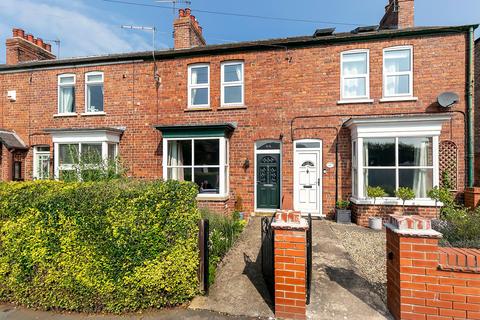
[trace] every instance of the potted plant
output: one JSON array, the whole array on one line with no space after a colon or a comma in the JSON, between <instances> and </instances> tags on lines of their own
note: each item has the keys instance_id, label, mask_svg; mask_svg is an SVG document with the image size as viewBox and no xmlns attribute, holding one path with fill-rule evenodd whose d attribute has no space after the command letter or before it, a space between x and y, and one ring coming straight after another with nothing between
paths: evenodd
<instances>
[{"instance_id":1,"label":"potted plant","mask_svg":"<svg viewBox=\"0 0 480 320\"><path fill-rule=\"evenodd\" d=\"M373 198L374 202L373 202L375 206L376 202L376 199L382 197L386 196L386 194L385 190L381 187L380 186L374 187L369 186L367 189L367 195L369 198ZM382 228L382 217L369 217L369 227L372 229L377 230L381 230Z\"/></svg>"},{"instance_id":2,"label":"potted plant","mask_svg":"<svg viewBox=\"0 0 480 320\"><path fill-rule=\"evenodd\" d=\"M344 200L340 200L336 202L336 222L339 223L351 223L351 210L349 209L350 203L349 201Z\"/></svg>"},{"instance_id":3,"label":"potted plant","mask_svg":"<svg viewBox=\"0 0 480 320\"><path fill-rule=\"evenodd\" d=\"M408 187L400 187L395 193L396 197L402 200L402 214L405 214L405 203L407 200L411 200L415 198L415 194L414 190Z\"/></svg>"}]
</instances>

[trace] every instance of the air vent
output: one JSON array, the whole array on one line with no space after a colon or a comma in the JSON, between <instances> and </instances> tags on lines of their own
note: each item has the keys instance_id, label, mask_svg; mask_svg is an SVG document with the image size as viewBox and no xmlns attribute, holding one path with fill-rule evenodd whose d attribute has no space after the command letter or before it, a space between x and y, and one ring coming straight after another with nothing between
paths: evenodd
<instances>
[{"instance_id":1,"label":"air vent","mask_svg":"<svg viewBox=\"0 0 480 320\"><path fill-rule=\"evenodd\" d=\"M317 29L313 35L313 37L319 37L331 35L334 33L335 29L336 28L326 28L324 29Z\"/></svg>"},{"instance_id":2,"label":"air vent","mask_svg":"<svg viewBox=\"0 0 480 320\"><path fill-rule=\"evenodd\" d=\"M375 26L366 26L358 27L355 29L350 32L356 34L359 33L370 32L377 31L378 29L378 25L373 25Z\"/></svg>"}]
</instances>

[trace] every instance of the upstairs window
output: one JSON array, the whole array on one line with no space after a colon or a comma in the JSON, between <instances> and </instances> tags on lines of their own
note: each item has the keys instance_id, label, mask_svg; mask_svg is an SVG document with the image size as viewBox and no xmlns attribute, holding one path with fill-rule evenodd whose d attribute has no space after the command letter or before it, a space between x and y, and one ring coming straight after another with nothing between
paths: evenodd
<instances>
[{"instance_id":1,"label":"upstairs window","mask_svg":"<svg viewBox=\"0 0 480 320\"><path fill-rule=\"evenodd\" d=\"M221 90L222 104L223 106L236 105L244 105L244 62L227 62L222 64L221 69Z\"/></svg>"},{"instance_id":2,"label":"upstairs window","mask_svg":"<svg viewBox=\"0 0 480 320\"><path fill-rule=\"evenodd\" d=\"M75 113L75 75L71 74L58 75L58 114L68 114Z\"/></svg>"},{"instance_id":3,"label":"upstairs window","mask_svg":"<svg viewBox=\"0 0 480 320\"><path fill-rule=\"evenodd\" d=\"M413 71L412 47L396 47L392 48L384 49L384 79L383 83L384 87L383 91L384 97L390 98L401 97L411 97L413 94Z\"/></svg>"},{"instance_id":4,"label":"upstairs window","mask_svg":"<svg viewBox=\"0 0 480 320\"><path fill-rule=\"evenodd\" d=\"M188 66L188 107L209 107L210 103L210 69L208 64L199 64L195 65Z\"/></svg>"},{"instance_id":5,"label":"upstairs window","mask_svg":"<svg viewBox=\"0 0 480 320\"><path fill-rule=\"evenodd\" d=\"M353 51L343 52L341 58L341 100L362 99L369 99L369 50L355 50Z\"/></svg>"},{"instance_id":6,"label":"upstairs window","mask_svg":"<svg viewBox=\"0 0 480 320\"><path fill-rule=\"evenodd\" d=\"M86 74L86 113L99 113L104 112L104 76L102 72L91 72Z\"/></svg>"}]
</instances>

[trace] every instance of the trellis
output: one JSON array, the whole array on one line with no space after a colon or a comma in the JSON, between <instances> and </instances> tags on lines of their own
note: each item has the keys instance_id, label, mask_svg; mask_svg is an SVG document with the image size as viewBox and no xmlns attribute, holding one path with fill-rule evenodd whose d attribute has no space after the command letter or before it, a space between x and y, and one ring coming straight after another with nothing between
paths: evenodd
<instances>
[{"instance_id":1,"label":"trellis","mask_svg":"<svg viewBox=\"0 0 480 320\"><path fill-rule=\"evenodd\" d=\"M439 154L440 183L440 187L450 187L450 189L456 190L458 183L458 147L453 141L449 140L445 140L440 143Z\"/></svg>"}]
</instances>

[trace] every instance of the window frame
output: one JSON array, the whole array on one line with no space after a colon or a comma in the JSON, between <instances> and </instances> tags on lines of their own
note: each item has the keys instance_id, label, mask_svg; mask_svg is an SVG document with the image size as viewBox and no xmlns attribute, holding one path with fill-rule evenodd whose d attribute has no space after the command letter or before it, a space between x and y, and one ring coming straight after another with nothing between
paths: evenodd
<instances>
[{"instance_id":1,"label":"window frame","mask_svg":"<svg viewBox=\"0 0 480 320\"><path fill-rule=\"evenodd\" d=\"M103 71L93 71L85 73L85 114L104 114L105 112L105 107L104 80L105 80L104 73ZM103 110L101 111L89 111L88 90L88 86L91 85L99 85L97 84L102 84L103 96ZM91 75L96 76L100 75L103 79L100 81L88 81L88 76L93 76Z\"/></svg>"},{"instance_id":2,"label":"window frame","mask_svg":"<svg viewBox=\"0 0 480 320\"><path fill-rule=\"evenodd\" d=\"M33 169L32 178L35 180L46 180L50 179L51 175L51 169L50 165L52 157L51 156L51 150L50 145L37 145L33 147ZM39 155L48 155L49 158L48 162L49 160L48 178L44 178L38 177L38 164L37 160ZM50 151L40 151L37 149L41 147L48 147Z\"/></svg>"},{"instance_id":3,"label":"window frame","mask_svg":"<svg viewBox=\"0 0 480 320\"><path fill-rule=\"evenodd\" d=\"M187 85L188 91L188 101L187 106L192 109L199 108L210 108L211 99L210 98L210 85L211 81L210 72L210 63L197 63L195 64L188 65L188 75L187 79L188 83ZM206 84L191 84L192 76L192 69L201 67L207 67L207 71L208 81ZM207 88L207 97L208 101L207 104L196 105L192 104L192 89L203 89Z\"/></svg>"},{"instance_id":4,"label":"window frame","mask_svg":"<svg viewBox=\"0 0 480 320\"><path fill-rule=\"evenodd\" d=\"M61 74L57 75L57 115L75 115L77 114L76 105L76 74L72 73L64 73L66 74ZM72 112L60 112L60 94L61 90L59 89L62 87L67 87L68 85L68 87L73 86L73 100L74 98L73 107L74 111ZM68 77L73 77L73 83L63 84L61 83L61 79L64 78L70 78Z\"/></svg>"},{"instance_id":5,"label":"window frame","mask_svg":"<svg viewBox=\"0 0 480 320\"><path fill-rule=\"evenodd\" d=\"M396 46L383 49L383 86L382 95L383 95L382 99L409 98L413 98L414 79L413 78L414 56L414 51L412 45L408 45L404 46ZM388 73L386 69L386 52L404 51L403 50L410 50L410 71ZM401 76L404 75L409 75L409 93L405 94L399 94L387 95L387 78L390 76Z\"/></svg>"},{"instance_id":6,"label":"window frame","mask_svg":"<svg viewBox=\"0 0 480 320\"><path fill-rule=\"evenodd\" d=\"M370 100L370 49L355 49L342 52L341 51L340 67L340 97L341 101L353 101ZM343 72L344 70L344 56L350 54L359 54L362 53L366 53L366 74L345 77ZM359 78L365 78L366 84L366 91L364 96L349 97L345 97L344 92L344 84L346 79L356 79Z\"/></svg>"},{"instance_id":7,"label":"window frame","mask_svg":"<svg viewBox=\"0 0 480 320\"><path fill-rule=\"evenodd\" d=\"M194 170L200 168L219 168L219 192L215 194L211 193L200 193L196 196L199 198L222 198L228 196L229 188L229 157L230 153L228 149L229 147L229 143L227 138L222 136L216 137L192 137L170 138L164 138L163 145L163 156L162 164L163 170L163 179L168 180L168 169L173 168L191 168L192 172L192 182L195 182L195 175ZM195 140L219 140L219 165L195 165ZM168 166L168 143L171 141L191 141L191 157L192 165L174 166Z\"/></svg>"},{"instance_id":8,"label":"window frame","mask_svg":"<svg viewBox=\"0 0 480 320\"><path fill-rule=\"evenodd\" d=\"M245 74L244 61L238 60L234 60L232 61L226 61L221 63L221 106L225 107L238 106L244 106L245 104L244 98L245 86ZM226 82L224 77L225 73L225 67L232 65L238 65L239 63L241 66L241 80L238 81ZM235 87L237 86L241 86L241 102L227 103L225 101L225 87Z\"/></svg>"}]
</instances>

